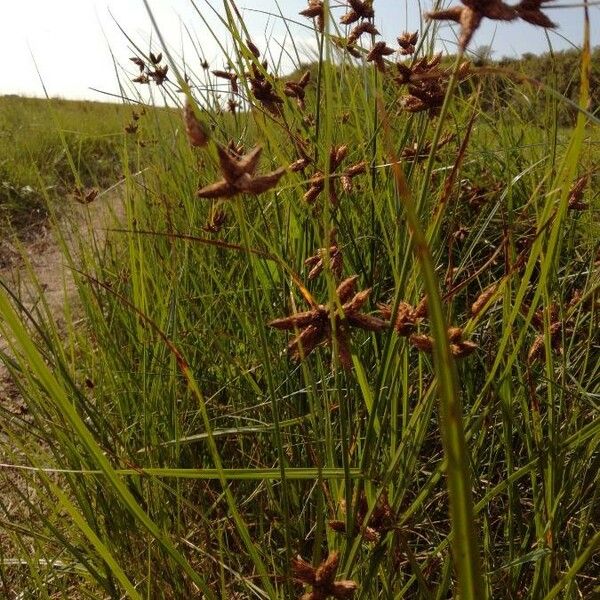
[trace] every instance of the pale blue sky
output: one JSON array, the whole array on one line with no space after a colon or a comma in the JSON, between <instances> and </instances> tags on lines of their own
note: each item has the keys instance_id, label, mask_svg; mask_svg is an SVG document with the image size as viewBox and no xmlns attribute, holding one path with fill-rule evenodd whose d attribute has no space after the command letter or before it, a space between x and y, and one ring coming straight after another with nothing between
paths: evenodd
<instances>
[{"instance_id":1,"label":"pale blue sky","mask_svg":"<svg viewBox=\"0 0 600 600\"><path fill-rule=\"evenodd\" d=\"M132 55L130 43L119 30L110 13L133 40L148 50L152 29L142 0L1 0L3 5L0 27L0 49L3 59L0 94L13 93L43 96L43 90L34 66L34 57L50 95L71 98L102 99L102 95L89 89L94 88L117 93L118 88L109 46L119 64L133 73L127 59ZM165 37L176 53L185 55L190 64L198 64L196 52L185 31L187 27L215 69L223 66L217 45L194 7L216 28L221 39L225 38L206 0L149 0ZM476 35L471 47L489 44L494 47L496 57L518 55L527 51L540 53L548 49L548 40L543 29L524 24L509 24L487 22ZM282 43L287 51L291 45L280 20L255 11L277 12L276 0L237 0L237 4L244 12L251 34L260 47L265 48L268 37L275 54ZM401 31L418 29L419 4L425 10L431 7L432 0L375 0L376 24L387 40L393 41ZM582 37L582 8L557 8L546 11L561 26L558 30L548 32L549 40L556 49L580 44ZM285 15L302 23L308 22L297 13L307 5L306 0L279 0ZM294 41L305 47L311 48L313 38L308 28L291 25ZM593 44L600 44L600 7L592 6L591 13ZM451 27L442 26L440 36L450 51L454 51L456 38ZM557 4L577 5L580 0L557 0ZM153 35L154 49L158 49L157 38ZM220 7L222 2L215 0L211 4Z\"/></svg>"}]
</instances>

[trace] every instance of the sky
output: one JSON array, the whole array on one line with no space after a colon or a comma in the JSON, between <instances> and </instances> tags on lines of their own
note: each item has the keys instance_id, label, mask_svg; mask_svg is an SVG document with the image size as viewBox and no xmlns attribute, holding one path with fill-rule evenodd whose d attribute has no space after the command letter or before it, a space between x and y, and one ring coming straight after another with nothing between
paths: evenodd
<instances>
[{"instance_id":1,"label":"sky","mask_svg":"<svg viewBox=\"0 0 600 600\"><path fill-rule=\"evenodd\" d=\"M45 87L48 95L76 99L111 100L110 94L119 94L118 75L123 81L135 76L135 68L127 59L135 53L133 43L147 52L151 47L156 53L162 49L142 0L0 0L2 11L0 26L0 53L3 59L0 74L0 94L17 94L43 97ZM217 0L148 0L164 39L178 61L184 60L195 70L204 56L214 69L223 68L225 63L217 41L232 47L210 4L221 10L222 2ZM583 26L581 0L556 0L556 4L572 7L547 9L547 14L561 27L547 31L524 23L510 24L486 21L477 33L470 47L491 45L495 57L518 56L525 52L542 53L551 47L561 49L581 45ZM297 13L308 5L306 0L279 0L285 16L295 21L288 32L279 16L276 0L236 0L254 42L263 50L268 46L273 57L283 56L282 68L290 70L294 56L289 35L298 47L309 50L314 47L314 36L306 25L310 23ZM375 0L376 24L385 39L393 43L398 33L419 28L419 4L425 11L431 7L433 0ZM453 52L456 47L455 29L443 24L440 30L441 47ZM600 44L600 6L591 6L592 45Z\"/></svg>"}]
</instances>

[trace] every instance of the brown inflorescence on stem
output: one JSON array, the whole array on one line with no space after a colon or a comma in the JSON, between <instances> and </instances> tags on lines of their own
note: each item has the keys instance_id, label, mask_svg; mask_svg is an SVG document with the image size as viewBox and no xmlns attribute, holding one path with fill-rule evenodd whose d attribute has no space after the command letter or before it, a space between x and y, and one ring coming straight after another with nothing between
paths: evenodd
<instances>
[{"instance_id":1,"label":"brown inflorescence on stem","mask_svg":"<svg viewBox=\"0 0 600 600\"><path fill-rule=\"evenodd\" d=\"M324 269L327 262L336 279L339 279L343 270L343 255L337 244L336 237L336 230L334 229L330 233L329 247L325 248L319 248L314 255L308 258L304 262L305 266L311 269L308 275L308 280L312 280L319 276Z\"/></svg>"},{"instance_id":2,"label":"brown inflorescence on stem","mask_svg":"<svg viewBox=\"0 0 600 600\"><path fill-rule=\"evenodd\" d=\"M352 327L373 331L382 331L388 328L388 323L383 320L361 312L369 297L371 289L356 292L356 283L359 277L355 275L342 281L337 288L336 292L341 305L341 312L335 302L326 305L320 304L315 306L308 311L293 314L287 317L276 319L268 323L270 327L283 330L300 331L288 345L288 352L294 360L302 360L321 344L333 345L334 336L337 344L338 357L342 366L349 371L352 367L349 332ZM332 329L332 319L335 325Z\"/></svg>"},{"instance_id":3,"label":"brown inflorescence on stem","mask_svg":"<svg viewBox=\"0 0 600 600\"><path fill-rule=\"evenodd\" d=\"M342 600L352 598L358 587L357 583L351 580L336 580L336 575L340 559L339 552L335 551L330 553L328 557L322 561L318 567L314 567L300 556L295 557L292 561L292 575L295 580L313 589L303 595L300 600L325 600L329 598L334 598L337 600Z\"/></svg>"},{"instance_id":4,"label":"brown inflorescence on stem","mask_svg":"<svg viewBox=\"0 0 600 600\"><path fill-rule=\"evenodd\" d=\"M235 154L230 150L217 144L217 149L219 157L221 171L223 178L215 183L205 186L198 190L196 195L200 198L230 198L240 193L253 194L257 195L265 192L275 187L287 170L283 167L264 175L255 175L262 150L262 146L257 146L247 154L241 157Z\"/></svg>"},{"instance_id":5,"label":"brown inflorescence on stem","mask_svg":"<svg viewBox=\"0 0 600 600\"><path fill-rule=\"evenodd\" d=\"M96 189L83 189L80 187L75 187L72 193L72 196L75 201L81 204L88 204L94 201L98 196L100 192Z\"/></svg>"},{"instance_id":6,"label":"brown inflorescence on stem","mask_svg":"<svg viewBox=\"0 0 600 600\"><path fill-rule=\"evenodd\" d=\"M447 332L450 344L450 348L452 355L456 358L463 358L468 356L474 352L478 347L476 343L463 339L463 330L459 327L450 327ZM413 334L408 338L411 344L420 351L430 353L432 352L435 344L434 339L430 336L422 334Z\"/></svg>"},{"instance_id":7,"label":"brown inflorescence on stem","mask_svg":"<svg viewBox=\"0 0 600 600\"><path fill-rule=\"evenodd\" d=\"M406 31L397 38L398 43L401 49L399 54L406 56L410 56L414 54L416 50L416 45L418 41L419 36L419 32L418 31L411 33Z\"/></svg>"},{"instance_id":8,"label":"brown inflorescence on stem","mask_svg":"<svg viewBox=\"0 0 600 600\"><path fill-rule=\"evenodd\" d=\"M379 498L368 520L367 519L369 508L366 496L363 491L358 500L357 512L354 524L354 534L361 534L363 538L366 542L379 542L390 531L395 527L396 519L388 500L387 495L382 494ZM345 521L339 520L330 520L328 524L330 528L339 533L346 533L346 525ZM346 514L346 506L345 501L341 501L341 512Z\"/></svg>"},{"instance_id":9,"label":"brown inflorescence on stem","mask_svg":"<svg viewBox=\"0 0 600 600\"><path fill-rule=\"evenodd\" d=\"M584 192L589 182L589 175L584 175L575 182L571 188L569 193L568 206L570 210L580 211L588 209L588 204L582 201Z\"/></svg>"},{"instance_id":10,"label":"brown inflorescence on stem","mask_svg":"<svg viewBox=\"0 0 600 600\"><path fill-rule=\"evenodd\" d=\"M305 107L305 89L310 81L310 71L306 71L299 80L286 82L284 88L284 94L289 97L295 98L300 109L300 110L304 111Z\"/></svg>"},{"instance_id":11,"label":"brown inflorescence on stem","mask_svg":"<svg viewBox=\"0 0 600 600\"><path fill-rule=\"evenodd\" d=\"M438 115L445 98L447 85L452 73L452 69L442 69L440 65L442 56L438 54L430 58L424 57L413 63L396 63L397 72L394 81L401 86L408 85L408 95L403 98L401 104L405 111L414 113L428 111L431 116ZM460 65L457 74L459 81L464 79L470 74L470 63L465 62Z\"/></svg>"},{"instance_id":12,"label":"brown inflorescence on stem","mask_svg":"<svg viewBox=\"0 0 600 600\"><path fill-rule=\"evenodd\" d=\"M341 173L336 172L339 168L347 156L349 149L348 145L335 145L331 147L329 155L329 198L333 206L337 207L339 203L339 199L337 187L337 178L341 181L344 192L349 193L353 191L353 182L354 178L362 174L366 173L366 163L361 161L350 166ZM321 193L325 188L325 177L322 171L317 170L310 179L308 189L304 196L304 200L309 204L313 204Z\"/></svg>"},{"instance_id":13,"label":"brown inflorescence on stem","mask_svg":"<svg viewBox=\"0 0 600 600\"><path fill-rule=\"evenodd\" d=\"M184 108L184 121L187 139L192 147L203 147L207 145L209 140L209 134L207 129L197 117L193 107L189 101L186 101Z\"/></svg>"},{"instance_id":14,"label":"brown inflorescence on stem","mask_svg":"<svg viewBox=\"0 0 600 600\"><path fill-rule=\"evenodd\" d=\"M388 47L385 41L381 41L375 43L372 48L368 53L366 58L367 62L373 62L378 70L384 74L386 70L386 66L384 58L395 53L395 49Z\"/></svg>"},{"instance_id":15,"label":"brown inflorescence on stem","mask_svg":"<svg viewBox=\"0 0 600 600\"><path fill-rule=\"evenodd\" d=\"M459 46L464 51L484 18L509 22L520 18L534 25L551 28L556 26L541 10L542 5L553 0L522 0L517 6L509 5L501 0L461 0L463 6L455 6L450 8L430 12L426 14L427 18L433 20L449 20L460 24Z\"/></svg>"},{"instance_id":16,"label":"brown inflorescence on stem","mask_svg":"<svg viewBox=\"0 0 600 600\"><path fill-rule=\"evenodd\" d=\"M325 21L324 4L322 0L309 0L309 6L305 9L299 13L299 14L308 18L314 19L316 27L319 32L323 33L324 29Z\"/></svg>"}]
</instances>

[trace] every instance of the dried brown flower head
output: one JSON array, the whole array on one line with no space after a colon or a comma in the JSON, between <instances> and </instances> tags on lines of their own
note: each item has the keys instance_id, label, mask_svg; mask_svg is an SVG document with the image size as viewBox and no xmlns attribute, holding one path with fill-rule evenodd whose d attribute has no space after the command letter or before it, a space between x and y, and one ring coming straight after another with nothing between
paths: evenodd
<instances>
[{"instance_id":1,"label":"dried brown flower head","mask_svg":"<svg viewBox=\"0 0 600 600\"><path fill-rule=\"evenodd\" d=\"M554 23L547 18L541 11L542 4L552 0L524 0L516 6L511 6L500 0L461 0L463 6L457 6L447 9L429 12L426 17L433 20L449 20L454 21L460 25L459 45L464 51L484 18L509 22L521 18L532 24L547 27L555 27Z\"/></svg>"},{"instance_id":2,"label":"dried brown flower head","mask_svg":"<svg viewBox=\"0 0 600 600\"><path fill-rule=\"evenodd\" d=\"M145 84L149 84L149 78L146 74L142 74L137 77L131 80L135 83Z\"/></svg>"},{"instance_id":3,"label":"dried brown flower head","mask_svg":"<svg viewBox=\"0 0 600 600\"><path fill-rule=\"evenodd\" d=\"M315 20L315 24L318 31L322 33L324 30L325 20L324 5L322 0L309 0L309 6L298 14Z\"/></svg>"},{"instance_id":4,"label":"dried brown flower head","mask_svg":"<svg viewBox=\"0 0 600 600\"><path fill-rule=\"evenodd\" d=\"M336 303L325 305L320 304L314 306L308 311L294 314L290 316L271 321L268 326L284 330L301 330L288 345L288 352L294 360L302 360L321 344L333 345L332 315L335 323L335 337L337 344L338 355L341 365L349 371L352 367L352 362L350 349L349 328L354 327L371 331L382 331L388 327L388 323L378 318L362 313L361 310L367 301L371 290L356 292L357 275L343 280L336 290L342 310L338 310Z\"/></svg>"},{"instance_id":5,"label":"dried brown flower head","mask_svg":"<svg viewBox=\"0 0 600 600\"><path fill-rule=\"evenodd\" d=\"M217 70L213 70L212 73L215 77L219 78L224 79L230 82L231 90L232 93L235 94L239 93L239 87L237 82L238 78L237 73L231 71Z\"/></svg>"},{"instance_id":6,"label":"dried brown flower head","mask_svg":"<svg viewBox=\"0 0 600 600\"><path fill-rule=\"evenodd\" d=\"M168 79L167 74L169 68L167 64L163 66L156 66L154 70L148 73L149 77L154 80L155 84L160 86Z\"/></svg>"},{"instance_id":7,"label":"dried brown flower head","mask_svg":"<svg viewBox=\"0 0 600 600\"><path fill-rule=\"evenodd\" d=\"M287 81L284 88L284 94L289 97L296 98L298 106L302 112L305 108L305 89L310 81L310 71L306 71L298 81Z\"/></svg>"},{"instance_id":8,"label":"dried brown flower head","mask_svg":"<svg viewBox=\"0 0 600 600\"><path fill-rule=\"evenodd\" d=\"M387 46L386 41L381 41L375 43L370 51L367 55L366 60L369 62L373 62L378 70L383 73L386 71L386 67L384 57L394 54L395 50Z\"/></svg>"},{"instance_id":9,"label":"dried brown flower head","mask_svg":"<svg viewBox=\"0 0 600 600\"><path fill-rule=\"evenodd\" d=\"M394 81L401 86L407 85L409 94L402 99L402 107L409 112L429 111L432 116L436 115L441 107L445 98L446 88L452 73L452 68L444 69L440 67L442 55L438 54L430 58L424 57L413 63L396 63L397 72ZM459 80L466 78L470 72L470 63L464 61L459 68L458 73Z\"/></svg>"},{"instance_id":10,"label":"dried brown flower head","mask_svg":"<svg viewBox=\"0 0 600 600\"><path fill-rule=\"evenodd\" d=\"M207 145L209 140L209 134L208 130L204 125L197 117L194 108L187 99L184 108L184 120L186 135L191 146L196 147L203 147Z\"/></svg>"},{"instance_id":11,"label":"dried brown flower head","mask_svg":"<svg viewBox=\"0 0 600 600\"><path fill-rule=\"evenodd\" d=\"M219 233L225 224L227 220L227 216L225 212L221 210L215 210L210 219L202 228L202 229L208 233Z\"/></svg>"},{"instance_id":12,"label":"dried brown flower head","mask_svg":"<svg viewBox=\"0 0 600 600\"><path fill-rule=\"evenodd\" d=\"M137 57L131 57L129 60L135 64L139 69L140 73L142 73L146 67L145 63L141 58Z\"/></svg>"},{"instance_id":13,"label":"dried brown flower head","mask_svg":"<svg viewBox=\"0 0 600 600\"><path fill-rule=\"evenodd\" d=\"M408 146L403 149L401 153L402 159L408 162L421 162L427 159L431 153L432 147L431 142L426 142L420 145L416 141L412 146ZM455 134L445 134L439 141L436 150L438 151L449 143L455 138ZM440 160L436 154L436 160Z\"/></svg>"},{"instance_id":14,"label":"dried brown flower head","mask_svg":"<svg viewBox=\"0 0 600 600\"><path fill-rule=\"evenodd\" d=\"M396 319L393 327L397 334L404 337L409 336L414 330L418 323L420 323L427 313L427 308L426 297L415 307L406 302L402 301L399 304ZM388 321L392 319L392 309L391 305L379 304L378 306L381 316Z\"/></svg>"},{"instance_id":15,"label":"dried brown flower head","mask_svg":"<svg viewBox=\"0 0 600 600\"><path fill-rule=\"evenodd\" d=\"M459 327L450 327L448 330L448 336L450 344L450 348L452 355L456 358L463 358L468 356L474 352L478 347L476 343L463 339L463 330ZM434 347L434 339L428 335L420 334L412 334L409 338L410 343L420 351L431 353Z\"/></svg>"},{"instance_id":16,"label":"dried brown flower head","mask_svg":"<svg viewBox=\"0 0 600 600\"><path fill-rule=\"evenodd\" d=\"M347 39L348 44L352 46L356 43L363 34L367 33L374 36L376 35L380 35L379 31L376 28L370 21L363 21L353 28L349 35Z\"/></svg>"},{"instance_id":17,"label":"dried brown flower head","mask_svg":"<svg viewBox=\"0 0 600 600\"><path fill-rule=\"evenodd\" d=\"M131 135L137 133L138 129L138 124L134 122L130 122L124 127L125 132Z\"/></svg>"},{"instance_id":18,"label":"dried brown flower head","mask_svg":"<svg viewBox=\"0 0 600 600\"><path fill-rule=\"evenodd\" d=\"M230 198L240 193L253 194L260 194L274 188L287 170L283 167L264 175L255 175L262 150L262 146L257 146L247 154L241 157L236 156L225 148L217 144L221 172L224 178L197 191L197 196L201 198Z\"/></svg>"},{"instance_id":19,"label":"dried brown flower head","mask_svg":"<svg viewBox=\"0 0 600 600\"><path fill-rule=\"evenodd\" d=\"M246 44L251 53L258 59L259 57L260 59L260 51L256 45L250 39L246 39Z\"/></svg>"},{"instance_id":20,"label":"dried brown flower head","mask_svg":"<svg viewBox=\"0 0 600 600\"><path fill-rule=\"evenodd\" d=\"M580 178L574 183L569 192L568 207L571 210L577 210L575 211L585 210L588 208L588 204L583 202L582 200L585 189L589 182L589 176L585 175Z\"/></svg>"},{"instance_id":21,"label":"dried brown flower head","mask_svg":"<svg viewBox=\"0 0 600 600\"><path fill-rule=\"evenodd\" d=\"M390 531L394 528L396 519L388 500L387 495L383 494L380 496L367 522L367 518L369 508L366 496L363 491L358 500L357 513L354 523L355 529L355 534L361 533L364 540L368 542L378 542ZM328 524L330 528L339 533L346 533L346 525L345 521L337 520L331 520ZM346 514L346 506L345 501L342 501L341 506L342 513Z\"/></svg>"},{"instance_id":22,"label":"dried brown flower head","mask_svg":"<svg viewBox=\"0 0 600 600\"><path fill-rule=\"evenodd\" d=\"M405 32L397 38L398 43L401 49L399 54L406 56L412 55L415 53L419 35L418 31L413 33Z\"/></svg>"},{"instance_id":23,"label":"dried brown flower head","mask_svg":"<svg viewBox=\"0 0 600 600\"><path fill-rule=\"evenodd\" d=\"M329 198L333 206L338 206L339 202L337 187L337 179L340 179L343 188L346 193L350 193L353 188L353 179L362 174L366 173L366 163L361 161L350 166L341 173L336 172L348 155L349 147L345 145L333 145L330 150L329 157ZM312 205L325 188L325 177L322 171L316 171L309 181L309 186L307 191L304 195L304 201Z\"/></svg>"},{"instance_id":24,"label":"dried brown flower head","mask_svg":"<svg viewBox=\"0 0 600 600\"><path fill-rule=\"evenodd\" d=\"M571 324L568 319L561 321L559 306L554 302L545 308L541 308L536 311L532 317L531 323L539 333L536 337L528 352L528 362L532 363L545 357L546 353L545 321L548 320L549 326L549 336L551 349L562 352L562 332L568 329ZM529 312L529 307L526 303L521 306L521 313L525 315Z\"/></svg>"},{"instance_id":25,"label":"dried brown flower head","mask_svg":"<svg viewBox=\"0 0 600 600\"><path fill-rule=\"evenodd\" d=\"M494 283L483 291L481 293L473 303L471 307L471 315L474 317L478 316L494 296L499 288L500 284L498 283Z\"/></svg>"},{"instance_id":26,"label":"dried brown flower head","mask_svg":"<svg viewBox=\"0 0 600 600\"><path fill-rule=\"evenodd\" d=\"M304 594L300 600L325 600L328 598L334 598L337 600L342 600L352 598L358 587L357 583L351 580L342 580L336 581L336 575L339 564L340 557L338 552L334 551L316 568L299 556L292 560L292 574L295 580L307 586L312 586L312 591Z\"/></svg>"},{"instance_id":27,"label":"dried brown flower head","mask_svg":"<svg viewBox=\"0 0 600 600\"><path fill-rule=\"evenodd\" d=\"M374 16L374 11L372 7L372 0L348 0L350 10L340 18L340 23L344 25L349 25L354 23L361 19L372 19Z\"/></svg>"},{"instance_id":28,"label":"dried brown flower head","mask_svg":"<svg viewBox=\"0 0 600 600\"><path fill-rule=\"evenodd\" d=\"M547 2L554 1L552 0L522 0L516 7L517 13L521 19L534 25L549 28L553 28L557 25L549 19L541 10L542 5Z\"/></svg>"},{"instance_id":29,"label":"dried brown flower head","mask_svg":"<svg viewBox=\"0 0 600 600\"><path fill-rule=\"evenodd\" d=\"M304 263L307 267L311 269L308 275L308 279L312 280L319 276L323 271L327 262L335 278L339 279L343 270L343 255L337 244L336 237L336 230L334 229L330 232L329 248L319 248L314 255L306 259Z\"/></svg>"},{"instance_id":30,"label":"dried brown flower head","mask_svg":"<svg viewBox=\"0 0 600 600\"><path fill-rule=\"evenodd\" d=\"M149 53L150 61L151 61L153 65L158 65L162 60L162 53L155 54L152 52Z\"/></svg>"},{"instance_id":31,"label":"dried brown flower head","mask_svg":"<svg viewBox=\"0 0 600 600\"><path fill-rule=\"evenodd\" d=\"M77 202L81 204L88 204L94 201L98 196L100 192L96 189L83 189L77 186L72 193L73 199Z\"/></svg>"},{"instance_id":32,"label":"dried brown flower head","mask_svg":"<svg viewBox=\"0 0 600 600\"><path fill-rule=\"evenodd\" d=\"M279 96L275 90L272 82L268 80L265 73L268 65L265 61L262 65L263 71L254 63L251 68L252 72L249 77L249 81L253 95L260 104L267 110L274 115L280 115L281 111L281 106L284 100Z\"/></svg>"}]
</instances>

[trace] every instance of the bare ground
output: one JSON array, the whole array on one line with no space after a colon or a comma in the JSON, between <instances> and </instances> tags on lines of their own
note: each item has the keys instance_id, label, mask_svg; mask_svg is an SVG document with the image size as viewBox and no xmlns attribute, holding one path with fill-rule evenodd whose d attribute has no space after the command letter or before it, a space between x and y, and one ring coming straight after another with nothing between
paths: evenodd
<instances>
[{"instance_id":1,"label":"bare ground","mask_svg":"<svg viewBox=\"0 0 600 600\"><path fill-rule=\"evenodd\" d=\"M41 227L20 249L3 240L0 281L29 310L34 309L42 295L60 331L64 328L65 306L76 304L76 288L71 271L68 267L56 235L49 227ZM26 502L35 503L35 494L19 471L9 467L15 464L26 464L24 460L19 460L20 454L11 444L7 431L13 419L23 424L29 421L27 405L21 397L8 369L0 359L0 559L5 565L15 563L14 535L8 532L20 523L26 523L30 528L30 511ZM88 239L104 243L106 229L123 216L122 204L119 193L113 190L99 197L97 201L85 207L75 206L69 220L64 220L60 226L65 239L71 239L70 233L74 227ZM0 598L21 598L23 577L27 578L27 568L5 568L0 567ZM0 335L0 352L10 355L10 349L6 340ZM71 241L68 248L72 251L75 247Z\"/></svg>"}]
</instances>

